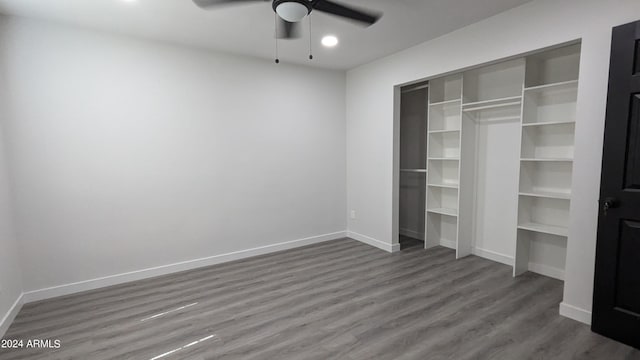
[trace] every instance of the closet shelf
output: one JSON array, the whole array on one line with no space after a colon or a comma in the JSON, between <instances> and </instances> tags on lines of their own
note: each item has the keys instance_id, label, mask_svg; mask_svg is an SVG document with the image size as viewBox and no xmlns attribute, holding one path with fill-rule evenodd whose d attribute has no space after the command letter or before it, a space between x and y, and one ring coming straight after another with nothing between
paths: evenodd
<instances>
[{"instance_id":1,"label":"closet shelf","mask_svg":"<svg viewBox=\"0 0 640 360\"><path fill-rule=\"evenodd\" d=\"M400 169L400 172L417 173L427 173L427 170L425 169Z\"/></svg>"},{"instance_id":2,"label":"closet shelf","mask_svg":"<svg viewBox=\"0 0 640 360\"><path fill-rule=\"evenodd\" d=\"M458 157L431 157L427 159L429 160L438 161L458 161L461 159Z\"/></svg>"},{"instance_id":3,"label":"closet shelf","mask_svg":"<svg viewBox=\"0 0 640 360\"><path fill-rule=\"evenodd\" d=\"M506 116L504 117L494 117L487 119L473 119L474 123L479 124L497 123L514 122L520 122L522 117L518 116Z\"/></svg>"},{"instance_id":4,"label":"closet shelf","mask_svg":"<svg viewBox=\"0 0 640 360\"><path fill-rule=\"evenodd\" d=\"M546 84L545 84L537 86L528 87L524 89L525 92L542 91L547 90L545 89L564 88L577 87L578 81L579 80L570 80L572 81L568 81Z\"/></svg>"},{"instance_id":5,"label":"closet shelf","mask_svg":"<svg viewBox=\"0 0 640 360\"><path fill-rule=\"evenodd\" d=\"M429 106L440 106L453 105L461 102L461 99L452 99L454 100L449 100L432 103L429 104Z\"/></svg>"},{"instance_id":6,"label":"closet shelf","mask_svg":"<svg viewBox=\"0 0 640 360\"><path fill-rule=\"evenodd\" d=\"M460 129L444 129L440 130L433 130L427 132L430 134L446 133L453 132L460 132Z\"/></svg>"},{"instance_id":7,"label":"closet shelf","mask_svg":"<svg viewBox=\"0 0 640 360\"><path fill-rule=\"evenodd\" d=\"M430 208L432 209L427 209L427 212L456 217L458 216L458 212L457 209L445 208Z\"/></svg>"},{"instance_id":8,"label":"closet shelf","mask_svg":"<svg viewBox=\"0 0 640 360\"><path fill-rule=\"evenodd\" d=\"M458 189L458 185L456 184L439 184L429 183L428 186L431 187L435 187L453 189Z\"/></svg>"},{"instance_id":9,"label":"closet shelf","mask_svg":"<svg viewBox=\"0 0 640 360\"><path fill-rule=\"evenodd\" d=\"M566 125L571 124L575 124L575 121L551 121L547 122L522 123L523 128L524 127L547 126Z\"/></svg>"},{"instance_id":10,"label":"closet shelf","mask_svg":"<svg viewBox=\"0 0 640 360\"><path fill-rule=\"evenodd\" d=\"M573 159L569 158L521 158L522 163L523 162L573 162Z\"/></svg>"},{"instance_id":11,"label":"closet shelf","mask_svg":"<svg viewBox=\"0 0 640 360\"><path fill-rule=\"evenodd\" d=\"M473 112L501 108L513 106L520 106L522 102L518 101L515 101L511 102L488 105L463 108L463 112Z\"/></svg>"},{"instance_id":12,"label":"closet shelf","mask_svg":"<svg viewBox=\"0 0 640 360\"><path fill-rule=\"evenodd\" d=\"M568 237L568 229L567 227L548 225L530 222L526 222L528 223L523 223L518 225L518 229L536 232L554 235Z\"/></svg>"},{"instance_id":13,"label":"closet shelf","mask_svg":"<svg viewBox=\"0 0 640 360\"><path fill-rule=\"evenodd\" d=\"M570 200L571 196L571 194L567 193L551 192L535 191L523 191L519 193L520 196L535 197L542 198L557 199L566 200Z\"/></svg>"},{"instance_id":14,"label":"closet shelf","mask_svg":"<svg viewBox=\"0 0 640 360\"><path fill-rule=\"evenodd\" d=\"M463 104L463 112L470 112L477 111L486 110L505 107L516 106L521 105L522 97L520 96L516 96L514 97L508 97L499 99L495 99L468 103Z\"/></svg>"}]
</instances>

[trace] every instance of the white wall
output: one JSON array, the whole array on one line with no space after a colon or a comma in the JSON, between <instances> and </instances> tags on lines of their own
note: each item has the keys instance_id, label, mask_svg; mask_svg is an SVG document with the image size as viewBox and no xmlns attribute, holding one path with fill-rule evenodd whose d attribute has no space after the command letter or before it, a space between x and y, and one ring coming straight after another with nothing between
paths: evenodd
<instances>
[{"instance_id":1,"label":"white wall","mask_svg":"<svg viewBox=\"0 0 640 360\"><path fill-rule=\"evenodd\" d=\"M20 305L16 303L22 294L22 277L19 262L19 250L15 235L13 223L10 194L9 189L9 180L4 153L4 141L2 131L2 127L0 125L0 339L8 328Z\"/></svg>"},{"instance_id":2,"label":"white wall","mask_svg":"<svg viewBox=\"0 0 640 360\"><path fill-rule=\"evenodd\" d=\"M270 245L314 237L294 244L343 236L346 229L345 144L345 74L191 49L16 18L6 18L0 28L10 105L6 125L11 171L15 187L17 231L23 255L24 281L27 292L46 288L249 249L280 249ZM110 280L72 288L76 290L109 284ZM137 278L133 273L120 280ZM46 291L41 297L59 293ZM186 268L183 264L169 270Z\"/></svg>"},{"instance_id":3,"label":"white wall","mask_svg":"<svg viewBox=\"0 0 640 360\"><path fill-rule=\"evenodd\" d=\"M4 101L6 95L0 85L0 337L1 339L20 306L15 302L22 296L22 277L19 262L19 249L17 244L13 222L12 199L10 195L10 187L8 170L5 153L5 141L2 123L5 113L6 105ZM4 74L0 70L0 84L4 79Z\"/></svg>"},{"instance_id":4,"label":"white wall","mask_svg":"<svg viewBox=\"0 0 640 360\"><path fill-rule=\"evenodd\" d=\"M349 231L377 241L391 247L394 241L393 226L393 192L394 86L400 84L449 72L582 38L581 72L578 98L573 190L571 209L572 215L566 265L564 302L560 309L563 314L588 322L592 305L593 280L601 157L607 88L611 30L613 26L640 19L640 2L636 0L537 0L444 36L391 56L349 71L347 77L347 208L356 210L357 218L348 220Z\"/></svg>"}]
</instances>

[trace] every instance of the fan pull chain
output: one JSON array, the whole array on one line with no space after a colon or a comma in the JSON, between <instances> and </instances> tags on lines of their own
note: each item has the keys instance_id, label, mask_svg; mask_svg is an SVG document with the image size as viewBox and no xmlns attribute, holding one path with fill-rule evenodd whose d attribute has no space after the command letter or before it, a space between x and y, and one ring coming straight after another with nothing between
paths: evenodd
<instances>
[{"instance_id":1,"label":"fan pull chain","mask_svg":"<svg viewBox=\"0 0 640 360\"><path fill-rule=\"evenodd\" d=\"M309 60L313 60L312 47L312 29L311 14L308 15L309 31Z\"/></svg>"},{"instance_id":2,"label":"fan pull chain","mask_svg":"<svg viewBox=\"0 0 640 360\"><path fill-rule=\"evenodd\" d=\"M278 33L279 35L278 28L278 17L277 12L274 17L275 21L275 63L278 64L280 63L279 57L278 46Z\"/></svg>"}]
</instances>

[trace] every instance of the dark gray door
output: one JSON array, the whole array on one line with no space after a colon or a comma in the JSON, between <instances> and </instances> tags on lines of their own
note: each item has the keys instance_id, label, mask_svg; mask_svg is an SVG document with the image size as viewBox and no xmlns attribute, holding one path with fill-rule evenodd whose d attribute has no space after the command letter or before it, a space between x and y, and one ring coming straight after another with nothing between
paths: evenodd
<instances>
[{"instance_id":1,"label":"dark gray door","mask_svg":"<svg viewBox=\"0 0 640 360\"><path fill-rule=\"evenodd\" d=\"M640 349L640 21L614 28L613 33L604 145L600 201L601 209L599 217L592 327L593 331Z\"/></svg>"}]
</instances>

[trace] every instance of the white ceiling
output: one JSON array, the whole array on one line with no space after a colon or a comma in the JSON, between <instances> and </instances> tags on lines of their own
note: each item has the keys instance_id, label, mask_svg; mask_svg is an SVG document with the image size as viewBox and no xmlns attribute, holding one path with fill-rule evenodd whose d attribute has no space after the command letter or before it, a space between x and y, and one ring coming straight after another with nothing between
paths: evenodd
<instances>
[{"instance_id":1,"label":"white ceiling","mask_svg":"<svg viewBox=\"0 0 640 360\"><path fill-rule=\"evenodd\" d=\"M0 12L11 15L53 20L87 27L241 54L274 59L274 15L269 2L243 3L237 6L226 6L210 10L199 9L191 0L135 0L128 2L121 0L0 0ZM301 63L325 68L348 69L437 37L525 3L530 0L342 0L343 3L381 11L385 14L378 23L367 28L318 12L312 14L313 31L314 61L308 61L308 35L306 20L302 39L280 41L280 57L283 62ZM331 50L320 46L320 38L326 34L335 34L340 40L340 44Z\"/></svg>"}]
</instances>

